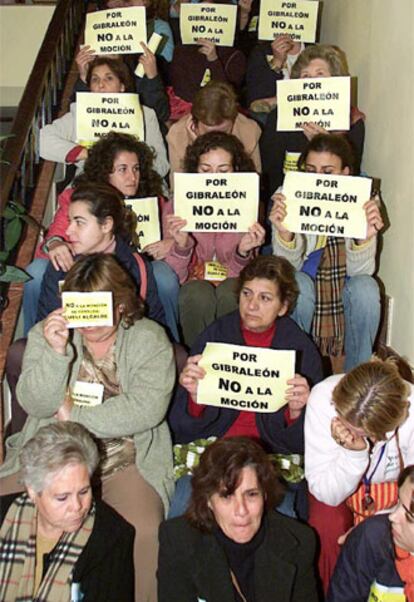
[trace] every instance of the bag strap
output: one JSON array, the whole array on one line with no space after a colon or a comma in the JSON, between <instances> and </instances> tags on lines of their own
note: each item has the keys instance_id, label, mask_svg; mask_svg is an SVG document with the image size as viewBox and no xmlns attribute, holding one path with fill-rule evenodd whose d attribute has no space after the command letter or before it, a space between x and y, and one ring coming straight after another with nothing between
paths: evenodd
<instances>
[{"instance_id":1,"label":"bag strap","mask_svg":"<svg viewBox=\"0 0 414 602\"><path fill-rule=\"evenodd\" d=\"M143 258L140 254L135 252L133 254L138 266L140 277L141 284L140 285L140 295L142 300L146 300L148 284L148 279L147 270L145 262Z\"/></svg>"}]
</instances>

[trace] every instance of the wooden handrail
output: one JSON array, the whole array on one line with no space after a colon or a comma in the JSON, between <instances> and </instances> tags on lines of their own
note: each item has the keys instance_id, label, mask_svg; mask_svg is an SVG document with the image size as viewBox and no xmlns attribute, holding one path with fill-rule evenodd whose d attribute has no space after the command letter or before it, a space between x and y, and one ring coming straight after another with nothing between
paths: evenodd
<instances>
[{"instance_id":1,"label":"wooden handrail","mask_svg":"<svg viewBox=\"0 0 414 602\"><path fill-rule=\"evenodd\" d=\"M1 188L0 207L4 208L10 199L16 200L28 208L31 216L41 223L43 219L53 179L56 163L40 160L38 151L39 131L41 127L52 120L56 107L60 106L59 116L63 114L69 109L69 100L77 75L73 57L83 28L86 3L82 0L60 0L54 13L23 94L14 122L11 134L5 145L3 157L9 163L0 166ZM3 460L4 442L4 388L6 359L7 351L14 338L23 295L23 284L12 284L8 292L8 304L2 315L2 329L0 333L0 464ZM37 242L38 234L33 228L26 228L19 246L14 263L22 267L26 266L32 260Z\"/></svg>"}]
</instances>

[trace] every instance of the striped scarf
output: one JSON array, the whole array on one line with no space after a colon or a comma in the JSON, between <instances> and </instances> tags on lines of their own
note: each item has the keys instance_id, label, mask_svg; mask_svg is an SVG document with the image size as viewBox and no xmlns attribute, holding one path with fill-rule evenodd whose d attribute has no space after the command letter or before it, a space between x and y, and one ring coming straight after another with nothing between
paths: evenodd
<instances>
[{"instance_id":1,"label":"striped scarf","mask_svg":"<svg viewBox=\"0 0 414 602\"><path fill-rule=\"evenodd\" d=\"M95 517L95 508L93 504L86 519L78 531L71 533L64 533L49 556L50 560L45 575L35 596L33 594L35 572L36 550L37 508L26 493L13 502L3 523L0 533L0 601L5 602L68 602L71 598L71 586L73 569L88 540L93 528Z\"/></svg>"},{"instance_id":2,"label":"striped scarf","mask_svg":"<svg viewBox=\"0 0 414 602\"><path fill-rule=\"evenodd\" d=\"M338 356L343 354L344 344L344 333L345 329L342 296L346 274L346 252L344 239L328 237L321 261L316 275L315 284L316 297L315 310L312 327L312 336L322 355Z\"/></svg>"},{"instance_id":3,"label":"striped scarf","mask_svg":"<svg viewBox=\"0 0 414 602\"><path fill-rule=\"evenodd\" d=\"M407 551L395 546L396 561L395 562L398 573L401 579L405 584L404 588L404 592L407 600L407 602L414 602L414 556Z\"/></svg>"}]
</instances>

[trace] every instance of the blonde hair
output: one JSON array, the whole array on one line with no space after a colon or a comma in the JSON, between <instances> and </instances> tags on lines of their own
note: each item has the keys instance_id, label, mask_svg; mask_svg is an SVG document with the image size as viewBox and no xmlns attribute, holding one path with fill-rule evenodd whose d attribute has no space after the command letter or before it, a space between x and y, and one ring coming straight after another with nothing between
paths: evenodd
<instances>
[{"instance_id":1,"label":"blonde hair","mask_svg":"<svg viewBox=\"0 0 414 602\"><path fill-rule=\"evenodd\" d=\"M409 386L400 376L397 368L393 362L375 359L370 362L364 363L356 367L342 378L333 391L333 401L338 414L357 428L362 428L366 434L373 437L377 440L385 440L387 432L395 430L402 422L406 413L408 405Z\"/></svg>"},{"instance_id":2,"label":"blonde hair","mask_svg":"<svg viewBox=\"0 0 414 602\"><path fill-rule=\"evenodd\" d=\"M291 72L291 79L297 79L301 77L301 73L313 60L318 59L324 60L328 65L331 76L344 76L349 75L349 71L345 53L339 48L335 46L323 44L318 44L316 45L308 46L301 52L293 66Z\"/></svg>"}]
</instances>

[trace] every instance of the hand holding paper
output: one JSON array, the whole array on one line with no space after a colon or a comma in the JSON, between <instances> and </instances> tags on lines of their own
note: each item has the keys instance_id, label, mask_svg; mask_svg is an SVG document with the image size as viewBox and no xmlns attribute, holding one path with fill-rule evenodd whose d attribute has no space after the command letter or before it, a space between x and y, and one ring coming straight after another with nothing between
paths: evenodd
<instances>
[{"instance_id":1,"label":"hand holding paper","mask_svg":"<svg viewBox=\"0 0 414 602\"><path fill-rule=\"evenodd\" d=\"M202 355L200 353L199 355L191 356L187 359L186 365L181 373L179 380L180 384L184 387L191 396L194 402L197 403L197 394L198 382L205 377L206 372L202 367L198 365L199 361L202 359Z\"/></svg>"},{"instance_id":2,"label":"hand holding paper","mask_svg":"<svg viewBox=\"0 0 414 602\"><path fill-rule=\"evenodd\" d=\"M80 78L85 84L88 70L88 66L91 61L95 58L95 51L88 45L82 47L76 56L75 59L78 69Z\"/></svg>"},{"instance_id":3,"label":"hand holding paper","mask_svg":"<svg viewBox=\"0 0 414 602\"><path fill-rule=\"evenodd\" d=\"M369 240L375 236L376 236L379 231L381 231L384 226L383 220L381 216L380 210L378 205L379 199L378 197L371 199L365 203L363 207L365 211L367 220L367 233L366 240ZM360 245L366 241L363 239L358 241Z\"/></svg>"},{"instance_id":4,"label":"hand holding paper","mask_svg":"<svg viewBox=\"0 0 414 602\"><path fill-rule=\"evenodd\" d=\"M186 232L182 232L182 228L186 227L187 221L178 216L173 215L169 215L166 219L168 230L170 234L174 239L176 243L179 247L183 248L187 247L189 238L189 234Z\"/></svg>"},{"instance_id":5,"label":"hand holding paper","mask_svg":"<svg viewBox=\"0 0 414 602\"><path fill-rule=\"evenodd\" d=\"M269 219L276 229L281 238L286 242L291 242L294 238L294 234L287 230L283 223L287 217L286 198L282 193L275 193L272 197L273 202L273 206L269 215Z\"/></svg>"},{"instance_id":6,"label":"hand holding paper","mask_svg":"<svg viewBox=\"0 0 414 602\"><path fill-rule=\"evenodd\" d=\"M294 378L288 380L287 383L289 387L286 391L286 396L285 398L288 403L291 418L294 419L299 417L303 408L307 403L310 393L310 388L306 378L298 374L295 374Z\"/></svg>"},{"instance_id":7,"label":"hand holding paper","mask_svg":"<svg viewBox=\"0 0 414 602\"><path fill-rule=\"evenodd\" d=\"M264 243L265 235L265 229L257 222L250 227L248 232L243 235L238 246L238 251L240 255L247 255L252 250L259 247Z\"/></svg>"},{"instance_id":8,"label":"hand holding paper","mask_svg":"<svg viewBox=\"0 0 414 602\"><path fill-rule=\"evenodd\" d=\"M63 316L64 308L59 308L55 310L45 319L43 327L43 333L46 341L53 350L61 355L66 355L66 347L69 336L69 332L66 319Z\"/></svg>"}]
</instances>

